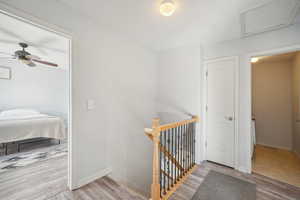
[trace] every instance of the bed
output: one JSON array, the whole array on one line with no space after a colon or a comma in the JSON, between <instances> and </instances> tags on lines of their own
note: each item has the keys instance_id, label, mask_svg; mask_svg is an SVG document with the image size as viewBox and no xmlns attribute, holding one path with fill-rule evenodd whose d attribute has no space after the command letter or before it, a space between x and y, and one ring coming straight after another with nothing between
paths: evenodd
<instances>
[{"instance_id":1,"label":"bed","mask_svg":"<svg viewBox=\"0 0 300 200\"><path fill-rule=\"evenodd\" d=\"M0 114L0 143L6 143L23 140L34 138L42 138L40 137L48 138L52 138L61 140L67 137L64 121L62 118L56 116L52 116L45 114L43 114L33 110L21 110L19 109L17 110L2 111Z\"/></svg>"}]
</instances>

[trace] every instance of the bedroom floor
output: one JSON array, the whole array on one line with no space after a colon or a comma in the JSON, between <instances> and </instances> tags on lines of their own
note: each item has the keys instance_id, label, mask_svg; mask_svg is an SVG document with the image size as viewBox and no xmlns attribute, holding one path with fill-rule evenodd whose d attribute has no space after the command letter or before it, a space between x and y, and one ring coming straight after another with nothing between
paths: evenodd
<instances>
[{"instance_id":1,"label":"bedroom floor","mask_svg":"<svg viewBox=\"0 0 300 200\"><path fill-rule=\"evenodd\" d=\"M286 183L300 187L300 159L295 153L285 150L273 148L268 147L260 145L256 145L253 159L252 168L253 166L252 172L259 174L279 180Z\"/></svg>"},{"instance_id":2,"label":"bedroom floor","mask_svg":"<svg viewBox=\"0 0 300 200\"><path fill-rule=\"evenodd\" d=\"M125 188L119 185L111 179L107 177L102 178L75 191L69 191L67 187L67 153L63 154L60 153L50 157L47 159L32 163L25 166L14 168L9 168L8 170L0 172L0 199L3 200L93 200L97 199L114 200L147 200L134 193L130 192ZM26 156L29 153L36 155L36 152L42 151L45 152L45 149L40 149L29 152L26 152ZM62 147L59 145L49 147L48 153L53 151L53 148ZM2 159L2 161L6 159ZM17 155L10 155L13 156Z\"/></svg>"}]
</instances>

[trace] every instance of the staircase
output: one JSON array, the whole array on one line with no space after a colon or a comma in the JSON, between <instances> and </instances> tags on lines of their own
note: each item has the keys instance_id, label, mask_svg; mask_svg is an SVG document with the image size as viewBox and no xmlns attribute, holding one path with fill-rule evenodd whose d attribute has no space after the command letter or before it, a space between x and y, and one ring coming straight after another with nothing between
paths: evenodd
<instances>
[{"instance_id":1,"label":"staircase","mask_svg":"<svg viewBox=\"0 0 300 200\"><path fill-rule=\"evenodd\" d=\"M197 116L195 116L190 119L160 126L159 119L153 119L152 128L145 128L145 133L153 141L153 167L152 176L153 182L151 188L151 196L152 200L165 200L169 198L184 181L195 168L195 147L196 124L199 120Z\"/></svg>"}]
</instances>

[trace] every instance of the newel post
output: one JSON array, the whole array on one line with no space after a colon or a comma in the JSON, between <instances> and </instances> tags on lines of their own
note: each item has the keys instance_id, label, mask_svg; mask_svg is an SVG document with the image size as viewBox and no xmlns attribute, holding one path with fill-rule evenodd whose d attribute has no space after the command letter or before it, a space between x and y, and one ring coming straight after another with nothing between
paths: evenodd
<instances>
[{"instance_id":1,"label":"newel post","mask_svg":"<svg viewBox=\"0 0 300 200\"><path fill-rule=\"evenodd\" d=\"M159 118L155 118L152 123L152 127L153 133L152 131L153 139L153 171L152 178L153 180L151 188L151 196L152 200L160 200L160 167L159 163L160 161L159 157L160 151L159 147L160 139L160 130L159 126L160 126L159 122Z\"/></svg>"}]
</instances>

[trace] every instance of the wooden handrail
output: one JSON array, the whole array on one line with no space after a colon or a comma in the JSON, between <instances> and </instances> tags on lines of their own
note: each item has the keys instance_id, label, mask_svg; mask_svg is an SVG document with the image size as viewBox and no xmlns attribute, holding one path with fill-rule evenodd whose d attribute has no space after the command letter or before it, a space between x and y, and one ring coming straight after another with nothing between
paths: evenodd
<instances>
[{"instance_id":1,"label":"wooden handrail","mask_svg":"<svg viewBox=\"0 0 300 200\"><path fill-rule=\"evenodd\" d=\"M195 122L198 122L199 121L199 117L194 115L192 119L185 120L178 122L171 123L163 125L158 126L157 129L159 129L159 131L163 131L174 128L184 125ZM144 130L146 134L151 135L153 131L153 129L149 128L145 128Z\"/></svg>"},{"instance_id":2,"label":"wooden handrail","mask_svg":"<svg viewBox=\"0 0 300 200\"><path fill-rule=\"evenodd\" d=\"M193 116L192 119L185 120L178 122L171 123L164 125L159 126L160 131L162 131L178 127L184 125L195 122L198 122L199 120L200 119L196 116Z\"/></svg>"},{"instance_id":3,"label":"wooden handrail","mask_svg":"<svg viewBox=\"0 0 300 200\"><path fill-rule=\"evenodd\" d=\"M195 128L187 129L187 127L195 127L194 124L200 120L197 116L193 116L192 119L185 120L178 122L162 125L160 125L158 118L154 119L152 123L152 128L144 128L145 133L153 142L153 168L152 175L151 196L152 200L167 200L172 194L182 183L187 177L195 168L195 161L188 165L186 164L185 159L190 161L194 154L195 150L191 151L191 147L196 148L190 145L194 142L195 136ZM181 148L181 155L186 156L181 160L176 160L177 155L174 151L170 152L170 148L166 148L167 144L165 140L160 141L161 132L171 129L168 133L173 133L175 138L177 137L174 131L176 127L185 127L185 129L179 128L182 134L183 140L181 138L181 145L188 145L183 149ZM161 164L162 155L165 162L173 163L173 166L178 169L180 173L180 177L173 176L159 167ZM165 184L161 194L161 189L160 180L161 174L162 174L172 180L172 186L166 192ZM182 130L187 132L182 133ZM178 140L180 139L178 135ZM166 132L163 133L167 134ZM164 142L164 144L161 143ZM173 173L174 176L174 170Z\"/></svg>"}]
</instances>

